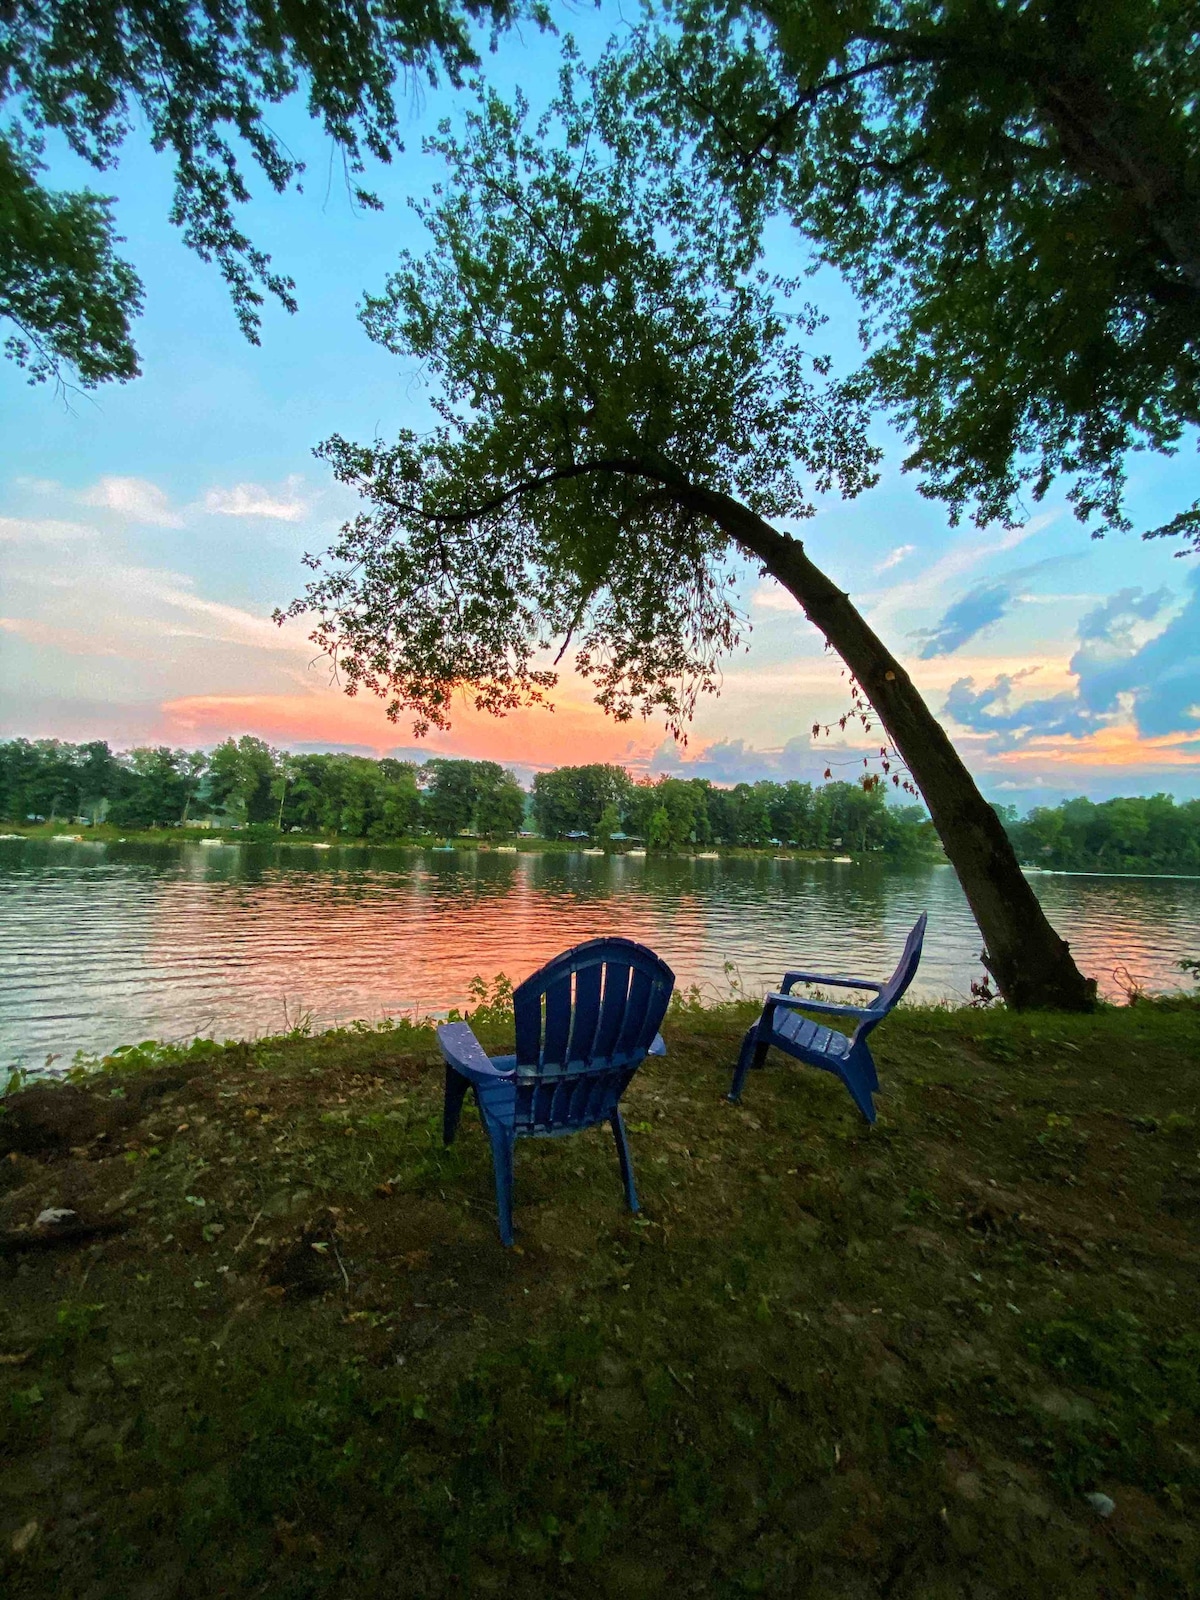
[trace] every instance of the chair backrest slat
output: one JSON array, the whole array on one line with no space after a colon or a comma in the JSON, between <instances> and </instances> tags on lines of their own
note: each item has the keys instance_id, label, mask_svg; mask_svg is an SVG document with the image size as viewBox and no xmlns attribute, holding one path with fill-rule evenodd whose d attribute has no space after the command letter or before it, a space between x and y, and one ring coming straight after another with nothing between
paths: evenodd
<instances>
[{"instance_id":1,"label":"chair backrest slat","mask_svg":"<svg viewBox=\"0 0 1200 1600\"><path fill-rule=\"evenodd\" d=\"M603 962L594 960L580 967L575 974L575 993L574 1016L567 1058L572 1061L588 1061L592 1059L594 1042L599 1020L604 966Z\"/></svg>"},{"instance_id":2,"label":"chair backrest slat","mask_svg":"<svg viewBox=\"0 0 1200 1600\"><path fill-rule=\"evenodd\" d=\"M922 913L908 935L901 958L893 974L879 994L876 1004L890 1008L901 998L915 977L921 956L928 913Z\"/></svg>"},{"instance_id":3,"label":"chair backrest slat","mask_svg":"<svg viewBox=\"0 0 1200 1600\"><path fill-rule=\"evenodd\" d=\"M654 997L653 983L649 974L639 969L635 969L632 976L624 1021L614 1049L614 1054L623 1057L635 1052L639 1047L649 1011Z\"/></svg>"},{"instance_id":4,"label":"chair backrest slat","mask_svg":"<svg viewBox=\"0 0 1200 1600\"><path fill-rule=\"evenodd\" d=\"M530 990L527 984L523 984L514 991L516 1058L518 1069L536 1067L540 1060L542 1029L543 993L540 989Z\"/></svg>"},{"instance_id":5,"label":"chair backrest slat","mask_svg":"<svg viewBox=\"0 0 1200 1600\"><path fill-rule=\"evenodd\" d=\"M607 1059L611 1057L625 1017L631 973L631 968L626 960L608 960L604 969L604 984L600 1015L594 1039L593 1051L596 1058Z\"/></svg>"},{"instance_id":6,"label":"chair backrest slat","mask_svg":"<svg viewBox=\"0 0 1200 1600\"><path fill-rule=\"evenodd\" d=\"M573 974L567 972L546 986L544 998L544 1031L541 1053L542 1061L554 1063L565 1063L570 1034L573 1009Z\"/></svg>"},{"instance_id":7,"label":"chair backrest slat","mask_svg":"<svg viewBox=\"0 0 1200 1600\"><path fill-rule=\"evenodd\" d=\"M913 981L920 962L928 914L923 912L908 935L900 960L894 972L867 1009L868 1017L855 1031L855 1038L866 1034L894 1008Z\"/></svg>"}]
</instances>

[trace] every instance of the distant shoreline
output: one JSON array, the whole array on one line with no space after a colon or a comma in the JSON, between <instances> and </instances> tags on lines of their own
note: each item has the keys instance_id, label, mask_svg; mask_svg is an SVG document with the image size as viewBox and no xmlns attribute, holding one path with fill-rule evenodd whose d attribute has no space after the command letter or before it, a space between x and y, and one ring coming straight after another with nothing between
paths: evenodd
<instances>
[{"instance_id":1,"label":"distant shoreline","mask_svg":"<svg viewBox=\"0 0 1200 1600\"><path fill-rule=\"evenodd\" d=\"M210 843L232 846L243 844L284 846L296 848L417 849L440 852L593 854L641 858L649 854L658 859L778 859L820 861L839 864L947 864L942 854L891 855L882 850L857 851L853 847L831 846L825 850L779 845L756 846L703 844L687 850L648 849L623 842L606 851L591 841L505 836L489 839L460 836L451 840L439 835L411 835L387 840L333 835L280 833L263 824L241 829L213 829L183 826L123 831L106 823L89 827L78 824L57 823L26 826L6 823L0 830L0 841L111 843L174 845ZM1200 874L1168 872L1053 868L1021 863L1021 871L1028 876L1075 877L1200 882Z\"/></svg>"},{"instance_id":2,"label":"distant shoreline","mask_svg":"<svg viewBox=\"0 0 1200 1600\"><path fill-rule=\"evenodd\" d=\"M260 825L238 830L179 827L123 831L107 824L84 827L78 824L59 823L30 825L6 824L0 830L0 841L154 844L158 845L239 844L286 846L300 848L414 849L492 853L523 853L591 854L682 859L758 858L807 860L851 864L924 861L939 863L942 855L892 856L881 850L863 852L839 845L823 850L780 845L755 846L703 844L689 850L652 850L623 842L607 850L587 840L582 841L511 836L488 839L461 836L450 840L438 835L411 835L392 839L280 833Z\"/></svg>"}]
</instances>

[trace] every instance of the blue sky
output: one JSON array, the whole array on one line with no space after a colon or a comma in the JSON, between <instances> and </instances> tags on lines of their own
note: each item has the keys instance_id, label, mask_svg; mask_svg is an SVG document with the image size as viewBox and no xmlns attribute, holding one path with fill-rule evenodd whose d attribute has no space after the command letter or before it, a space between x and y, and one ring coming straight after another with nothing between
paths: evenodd
<instances>
[{"instance_id":1,"label":"blue sky","mask_svg":"<svg viewBox=\"0 0 1200 1600\"><path fill-rule=\"evenodd\" d=\"M260 349L242 339L217 272L190 255L169 223L170 167L134 135L116 172L101 180L59 154L54 181L108 188L117 195L120 227L146 288L146 313L136 328L144 377L65 402L48 387L30 388L8 362L0 372L0 735L202 745L247 731L281 745L413 750L409 729L388 724L378 703L343 697L298 627L275 629L269 613L303 587L302 552L324 546L355 505L310 452L333 430L360 439L426 423L430 413L420 375L369 343L355 316L362 293L379 289L400 248L420 248L422 233L405 200L427 191L440 169L419 151L421 135L458 103L451 94L427 94L411 104L408 152L390 169L368 174L386 202L383 214L355 211L321 137L294 106L282 108L275 126L308 164L304 194L277 198L252 173L248 231L297 282L298 316L267 307ZM828 502L803 531L810 553L856 600L941 714L988 794L1023 806L1077 793L1200 792L1200 563L1130 537L1091 542L1057 495L1017 531L954 528L899 470L900 442L880 423L887 452L881 485L854 503ZM852 776L862 757L852 742L810 744L810 725L838 716L849 704L839 667L784 592L747 574L741 596L753 626L749 649L727 663L721 697L703 703L686 750L675 747L653 723L615 728L591 704L586 685L565 680L554 712L523 713L496 724L466 713L422 751L498 758L522 770L579 759L622 759L639 770L684 770L725 782L764 776ZM1194 499L1195 454L1169 461L1142 456L1132 464L1131 511L1149 525ZM503 91L520 83L535 101L544 96L558 58L555 43L531 31L505 40L487 75ZM843 286L823 272L808 292L831 316L824 344L843 365L855 359L856 305ZM588 14L571 19L586 52L603 44L612 16ZM772 233L772 265L787 272L802 258L795 236L781 226Z\"/></svg>"}]
</instances>

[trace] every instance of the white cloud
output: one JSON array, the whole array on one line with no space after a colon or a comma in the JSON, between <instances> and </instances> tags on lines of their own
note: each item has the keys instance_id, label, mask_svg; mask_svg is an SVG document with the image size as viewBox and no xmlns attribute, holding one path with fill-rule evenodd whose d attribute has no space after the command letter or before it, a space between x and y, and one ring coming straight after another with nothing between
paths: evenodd
<instances>
[{"instance_id":1,"label":"white cloud","mask_svg":"<svg viewBox=\"0 0 1200 1600\"><path fill-rule=\"evenodd\" d=\"M282 496L258 484L243 482L228 488L214 487L207 491L202 507L210 513L234 516L257 517L293 522L300 520L307 512L308 506L299 493L302 480L297 474L287 479Z\"/></svg>"},{"instance_id":2,"label":"white cloud","mask_svg":"<svg viewBox=\"0 0 1200 1600\"><path fill-rule=\"evenodd\" d=\"M759 584L749 597L750 605L756 610L795 614L799 609L798 603L792 595L778 583L772 580Z\"/></svg>"},{"instance_id":3,"label":"white cloud","mask_svg":"<svg viewBox=\"0 0 1200 1600\"><path fill-rule=\"evenodd\" d=\"M880 562L873 569L877 575L895 567L917 548L912 544L905 544L895 548Z\"/></svg>"},{"instance_id":4,"label":"white cloud","mask_svg":"<svg viewBox=\"0 0 1200 1600\"><path fill-rule=\"evenodd\" d=\"M168 608L167 616L158 615L150 625L159 636L196 639L293 655L303 659L311 657L314 651L306 640L281 628L269 617L248 612L238 607L206 599L195 593L190 577L158 569L128 567L119 570L116 576L121 593ZM180 612L195 620L191 626L182 626L171 618L170 611ZM137 608L149 621L153 614L151 605Z\"/></svg>"},{"instance_id":5,"label":"white cloud","mask_svg":"<svg viewBox=\"0 0 1200 1600\"><path fill-rule=\"evenodd\" d=\"M24 545L69 543L96 538L96 530L87 525L53 519L24 519L0 517L0 543Z\"/></svg>"},{"instance_id":6,"label":"white cloud","mask_svg":"<svg viewBox=\"0 0 1200 1600\"><path fill-rule=\"evenodd\" d=\"M183 527L183 518L171 508L168 496L157 485L141 478L105 475L94 485L81 493L78 497L82 503L114 512L133 521L167 527Z\"/></svg>"},{"instance_id":7,"label":"white cloud","mask_svg":"<svg viewBox=\"0 0 1200 1600\"><path fill-rule=\"evenodd\" d=\"M101 656L134 659L131 653L100 641L94 633L62 628L33 619L0 617L0 630L26 640L32 644L79 656Z\"/></svg>"},{"instance_id":8,"label":"white cloud","mask_svg":"<svg viewBox=\"0 0 1200 1600\"><path fill-rule=\"evenodd\" d=\"M991 559L1016 548L1057 519L1058 511L1052 511L1035 515L1024 525L989 535L977 534L961 539L920 574L885 591L870 607L871 626L879 628L896 616L907 618L915 609L923 605L942 605L948 583ZM876 598L863 593L858 598L864 604Z\"/></svg>"}]
</instances>

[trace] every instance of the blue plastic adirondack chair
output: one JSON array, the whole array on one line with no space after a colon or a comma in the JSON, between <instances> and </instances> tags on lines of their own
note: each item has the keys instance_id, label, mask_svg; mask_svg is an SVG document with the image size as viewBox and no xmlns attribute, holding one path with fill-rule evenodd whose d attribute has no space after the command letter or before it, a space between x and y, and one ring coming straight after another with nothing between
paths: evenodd
<instances>
[{"instance_id":1,"label":"blue plastic adirondack chair","mask_svg":"<svg viewBox=\"0 0 1200 1600\"><path fill-rule=\"evenodd\" d=\"M835 1074L843 1083L868 1123L876 1122L873 1094L880 1088L876 1068L867 1043L868 1034L888 1015L909 987L919 966L928 913L922 913L908 936L900 962L886 983L800 971L785 972L781 991L768 993L760 1019L750 1028L744 1038L728 1099L738 1102L748 1070L762 1066L772 1045L798 1060ZM819 1001L791 994L792 985L798 981L848 988L878 991L874 1000L865 1008ZM820 1025L801 1015L802 1010L861 1019L852 1037Z\"/></svg>"},{"instance_id":2,"label":"blue plastic adirondack chair","mask_svg":"<svg viewBox=\"0 0 1200 1600\"><path fill-rule=\"evenodd\" d=\"M629 1210L638 1210L629 1146L619 1107L620 1096L646 1056L666 1054L659 1029L673 990L674 974L654 952L626 938L599 938L561 954L522 983L514 992L516 1055L489 1059L466 1022L443 1024L436 1035L446 1065L443 1135L447 1146L454 1140L467 1088L473 1091L493 1154L500 1235L505 1246L512 1245L512 1193L514 1145L520 1137L552 1137L575 1132L608 1120L613 1129Z\"/></svg>"}]
</instances>

